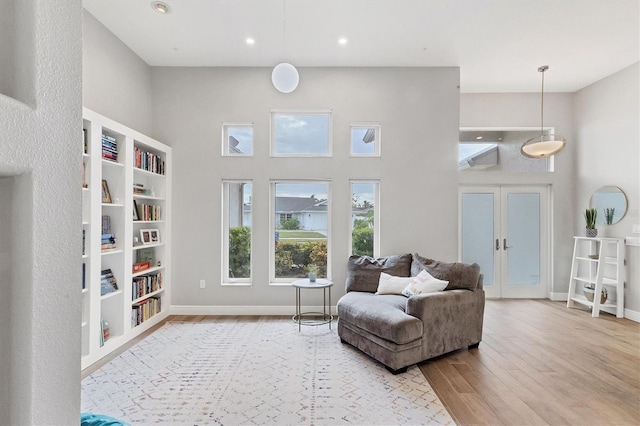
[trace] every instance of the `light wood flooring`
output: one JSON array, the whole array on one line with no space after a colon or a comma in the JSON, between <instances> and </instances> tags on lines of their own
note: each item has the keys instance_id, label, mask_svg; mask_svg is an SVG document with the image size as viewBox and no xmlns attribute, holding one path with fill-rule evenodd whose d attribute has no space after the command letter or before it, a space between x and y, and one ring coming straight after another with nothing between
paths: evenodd
<instances>
[{"instance_id":1,"label":"light wood flooring","mask_svg":"<svg viewBox=\"0 0 640 426\"><path fill-rule=\"evenodd\" d=\"M483 340L477 349L457 351L422 363L418 366L458 425L640 425L640 324L606 314L594 319L587 310L567 309L565 303L545 300L486 300ZM154 330L159 325L84 372L85 377ZM172 316L167 320L190 321L212 321L222 317L202 316ZM238 316L223 318L227 321L266 321L283 317L264 317Z\"/></svg>"},{"instance_id":2,"label":"light wood flooring","mask_svg":"<svg viewBox=\"0 0 640 426\"><path fill-rule=\"evenodd\" d=\"M640 324L606 314L594 319L587 310L566 309L566 303L543 300L487 300L486 306L483 339L478 349L458 351L420 364L421 370L458 425L640 425Z\"/></svg>"}]
</instances>

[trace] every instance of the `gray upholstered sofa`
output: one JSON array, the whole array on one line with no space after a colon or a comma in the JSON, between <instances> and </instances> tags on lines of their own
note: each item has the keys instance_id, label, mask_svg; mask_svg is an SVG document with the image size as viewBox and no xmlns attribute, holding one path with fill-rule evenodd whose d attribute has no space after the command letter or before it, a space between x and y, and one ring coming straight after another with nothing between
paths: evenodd
<instances>
[{"instance_id":1,"label":"gray upholstered sofa","mask_svg":"<svg viewBox=\"0 0 640 426\"><path fill-rule=\"evenodd\" d=\"M351 256L348 263L348 273L346 281L346 294L337 302L338 322L338 335L343 343L349 343L380 362L395 374L403 372L412 364L459 349L477 347L482 338L485 298L479 266L460 263L444 263L417 255L406 254L375 259L364 256ZM427 270L433 277L450 282L443 291L414 295L408 298L402 295L376 293L381 272L400 277L415 276L423 270Z\"/></svg>"}]
</instances>

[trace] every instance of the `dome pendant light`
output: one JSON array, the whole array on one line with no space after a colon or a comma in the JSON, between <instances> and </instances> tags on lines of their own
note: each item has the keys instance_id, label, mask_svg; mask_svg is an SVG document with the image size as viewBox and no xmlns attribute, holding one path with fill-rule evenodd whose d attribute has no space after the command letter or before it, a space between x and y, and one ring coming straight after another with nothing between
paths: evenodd
<instances>
[{"instance_id":1,"label":"dome pendant light","mask_svg":"<svg viewBox=\"0 0 640 426\"><path fill-rule=\"evenodd\" d=\"M272 82L275 88L282 93L291 93L297 88L299 81L299 75L295 66L289 63L280 63L273 68L272 75ZM283 0L283 47L286 57L286 0Z\"/></svg>"},{"instance_id":2,"label":"dome pendant light","mask_svg":"<svg viewBox=\"0 0 640 426\"><path fill-rule=\"evenodd\" d=\"M526 141L521 148L521 152L524 156L532 158L543 158L551 156L563 149L566 144L565 138L556 134L544 134L543 116L544 100L544 72L549 68L547 64L538 68L538 71L542 73L541 111L541 134Z\"/></svg>"}]
</instances>

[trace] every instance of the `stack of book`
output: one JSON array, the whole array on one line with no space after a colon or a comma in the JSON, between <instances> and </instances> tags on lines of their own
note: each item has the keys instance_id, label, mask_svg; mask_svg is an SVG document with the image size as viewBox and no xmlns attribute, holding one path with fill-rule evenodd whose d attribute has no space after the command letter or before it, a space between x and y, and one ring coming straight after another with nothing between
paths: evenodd
<instances>
[{"instance_id":1,"label":"stack of book","mask_svg":"<svg viewBox=\"0 0 640 426\"><path fill-rule=\"evenodd\" d=\"M140 183L134 183L133 186L133 194L136 195L152 196L153 194L151 190L149 189L144 188L144 185Z\"/></svg>"},{"instance_id":2,"label":"stack of book","mask_svg":"<svg viewBox=\"0 0 640 426\"><path fill-rule=\"evenodd\" d=\"M114 249L117 247L116 242L116 238L114 234L107 233L109 234L102 234L101 245L101 251L110 250Z\"/></svg>"},{"instance_id":3,"label":"stack of book","mask_svg":"<svg viewBox=\"0 0 640 426\"><path fill-rule=\"evenodd\" d=\"M111 136L103 134L102 137L102 158L105 159L116 162L118 161L118 157L117 142L115 138Z\"/></svg>"}]
</instances>

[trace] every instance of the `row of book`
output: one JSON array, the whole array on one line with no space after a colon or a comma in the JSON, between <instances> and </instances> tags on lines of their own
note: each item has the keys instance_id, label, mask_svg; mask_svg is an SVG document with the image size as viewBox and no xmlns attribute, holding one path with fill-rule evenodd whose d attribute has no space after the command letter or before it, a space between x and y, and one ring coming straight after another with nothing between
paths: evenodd
<instances>
[{"instance_id":1,"label":"row of book","mask_svg":"<svg viewBox=\"0 0 640 426\"><path fill-rule=\"evenodd\" d=\"M161 207L157 205L137 204L138 210L138 214L139 220L146 221L156 221L161 220Z\"/></svg>"},{"instance_id":2,"label":"row of book","mask_svg":"<svg viewBox=\"0 0 640 426\"><path fill-rule=\"evenodd\" d=\"M161 301L160 297L151 297L132 306L131 322L131 326L134 327L141 324L145 321L149 319L153 316L161 312Z\"/></svg>"},{"instance_id":3,"label":"row of book","mask_svg":"<svg viewBox=\"0 0 640 426\"><path fill-rule=\"evenodd\" d=\"M153 153L144 151L137 147L134 147L134 167L147 171L163 175L165 174L165 163L161 156Z\"/></svg>"},{"instance_id":4,"label":"row of book","mask_svg":"<svg viewBox=\"0 0 640 426\"><path fill-rule=\"evenodd\" d=\"M118 155L117 142L115 138L111 136L103 134L102 137L102 158L116 162L118 161Z\"/></svg>"},{"instance_id":5,"label":"row of book","mask_svg":"<svg viewBox=\"0 0 640 426\"><path fill-rule=\"evenodd\" d=\"M117 281L111 269L106 269L101 271L100 281L101 283L101 296L117 291L118 289Z\"/></svg>"},{"instance_id":6,"label":"row of book","mask_svg":"<svg viewBox=\"0 0 640 426\"><path fill-rule=\"evenodd\" d=\"M144 275L133 278L132 283L132 300L134 300L156 291L162 288L162 273L157 273L159 274Z\"/></svg>"}]
</instances>

